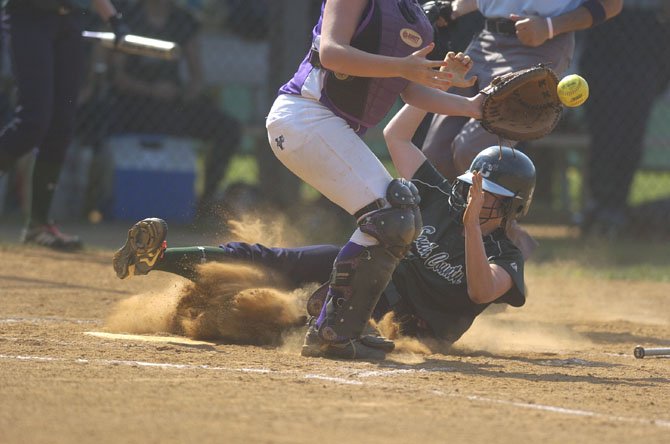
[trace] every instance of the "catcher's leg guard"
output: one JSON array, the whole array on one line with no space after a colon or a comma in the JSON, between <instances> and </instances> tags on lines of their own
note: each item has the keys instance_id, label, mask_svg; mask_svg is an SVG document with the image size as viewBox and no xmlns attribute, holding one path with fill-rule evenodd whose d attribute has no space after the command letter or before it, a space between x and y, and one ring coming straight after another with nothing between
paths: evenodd
<instances>
[{"instance_id":1,"label":"catcher's leg guard","mask_svg":"<svg viewBox=\"0 0 670 444\"><path fill-rule=\"evenodd\" d=\"M324 305L326 301L329 287L329 282L323 284L312 293L309 298L307 302L307 311L309 315L315 318L319 316Z\"/></svg>"},{"instance_id":2,"label":"catcher's leg guard","mask_svg":"<svg viewBox=\"0 0 670 444\"><path fill-rule=\"evenodd\" d=\"M386 288L394 270L420 232L422 225L420 214L417 206L419 199L417 190L412 184L402 179L395 179L388 185L386 198L392 207L372 212L360 218L359 224L361 231L374 236L381 244L363 248L357 253L350 256L342 253L335 261L326 304L317 324L320 337L326 341L335 342L360 337L382 292Z\"/></svg>"},{"instance_id":3,"label":"catcher's leg guard","mask_svg":"<svg viewBox=\"0 0 670 444\"><path fill-rule=\"evenodd\" d=\"M325 315L319 326L320 337L328 341L335 341L360 337L383 290L387 285L393 271L400 260L386 249L379 246L372 246L363 250L361 254L351 260L336 261L330 285L329 296L325 306Z\"/></svg>"},{"instance_id":4,"label":"catcher's leg guard","mask_svg":"<svg viewBox=\"0 0 670 444\"><path fill-rule=\"evenodd\" d=\"M422 228L422 220L418 205L420 198L417 188L410 182L404 179L394 179L387 188L386 199L391 207L372 212L361 217L358 222L361 231L376 238L382 247L386 248L389 252L398 258L404 257L413 242L420 233Z\"/></svg>"}]
</instances>

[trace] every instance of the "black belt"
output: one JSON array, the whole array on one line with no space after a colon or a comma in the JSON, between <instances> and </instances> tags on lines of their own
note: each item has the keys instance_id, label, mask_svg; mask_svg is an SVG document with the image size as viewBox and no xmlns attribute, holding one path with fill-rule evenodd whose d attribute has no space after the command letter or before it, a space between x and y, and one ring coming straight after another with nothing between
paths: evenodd
<instances>
[{"instance_id":1,"label":"black belt","mask_svg":"<svg viewBox=\"0 0 670 444\"><path fill-rule=\"evenodd\" d=\"M485 29L493 33L507 35L511 36L515 36L516 34L515 22L511 20L502 18L498 18L494 19L485 19Z\"/></svg>"}]
</instances>

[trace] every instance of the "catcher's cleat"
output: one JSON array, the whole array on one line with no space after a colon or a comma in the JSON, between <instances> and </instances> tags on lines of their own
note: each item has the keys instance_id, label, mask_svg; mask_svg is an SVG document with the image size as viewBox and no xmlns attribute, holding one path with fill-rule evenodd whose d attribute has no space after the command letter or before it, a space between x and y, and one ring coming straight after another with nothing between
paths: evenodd
<instances>
[{"instance_id":1,"label":"catcher's cleat","mask_svg":"<svg viewBox=\"0 0 670 444\"><path fill-rule=\"evenodd\" d=\"M128 233L128 237L125 245L114 254L113 261L114 270L120 279L135 275L145 275L152 269L167 247L167 223L161 219L155 218L148 218L134 224L130 229Z\"/></svg>"},{"instance_id":2,"label":"catcher's cleat","mask_svg":"<svg viewBox=\"0 0 670 444\"><path fill-rule=\"evenodd\" d=\"M329 342L322 339L319 335L316 326L312 325L308 329L300 355L307 357L321 357L335 359L345 359L375 361L384 360L387 352L393 351L393 342L381 337L366 336L341 342Z\"/></svg>"},{"instance_id":3,"label":"catcher's cleat","mask_svg":"<svg viewBox=\"0 0 670 444\"><path fill-rule=\"evenodd\" d=\"M61 232L54 223L46 224L24 229L21 236L21 242L25 244L34 244L50 248L61 251L74 251L82 249L83 245L78 236L68 235Z\"/></svg>"}]
</instances>

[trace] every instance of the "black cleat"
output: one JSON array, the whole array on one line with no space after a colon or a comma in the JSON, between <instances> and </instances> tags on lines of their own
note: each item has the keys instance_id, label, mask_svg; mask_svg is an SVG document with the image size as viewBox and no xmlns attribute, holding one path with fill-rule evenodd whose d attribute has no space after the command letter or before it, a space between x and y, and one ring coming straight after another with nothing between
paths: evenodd
<instances>
[{"instance_id":1,"label":"black cleat","mask_svg":"<svg viewBox=\"0 0 670 444\"><path fill-rule=\"evenodd\" d=\"M61 251L74 251L82 249L83 245L78 236L68 235L61 232L55 224L50 223L46 224L24 229L21 236L21 242L25 244L31 244L38 245Z\"/></svg>"},{"instance_id":2,"label":"black cleat","mask_svg":"<svg viewBox=\"0 0 670 444\"><path fill-rule=\"evenodd\" d=\"M161 219L155 218L148 218L134 224L129 230L127 240L124 246L115 253L113 259L113 266L117 276L121 279L135 275L145 275L152 269L167 247L167 223Z\"/></svg>"},{"instance_id":3,"label":"black cleat","mask_svg":"<svg viewBox=\"0 0 670 444\"><path fill-rule=\"evenodd\" d=\"M302 345L301 355L307 357L321 357L335 359L346 359L372 361L384 360L386 356L386 351L390 351L394 348L387 343L393 343L387 340L381 341L378 344L373 340L366 344L369 338L365 337L355 339L351 339L345 342L329 342L322 339L319 335L316 327L313 325L308 329L303 346Z\"/></svg>"}]
</instances>

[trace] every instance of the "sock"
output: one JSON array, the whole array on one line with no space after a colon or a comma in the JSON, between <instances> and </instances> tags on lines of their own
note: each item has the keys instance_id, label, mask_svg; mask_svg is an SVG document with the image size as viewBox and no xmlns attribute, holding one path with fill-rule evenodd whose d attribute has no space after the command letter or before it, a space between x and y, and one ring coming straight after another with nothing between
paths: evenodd
<instances>
[{"instance_id":1,"label":"sock","mask_svg":"<svg viewBox=\"0 0 670 444\"><path fill-rule=\"evenodd\" d=\"M196 282L198 275L196 269L197 265L209 262L223 262L231 259L224 249L218 247L202 246L196 246L194 247L188 247L170 248L166 249L163 256L155 265L152 269L176 274Z\"/></svg>"}]
</instances>

